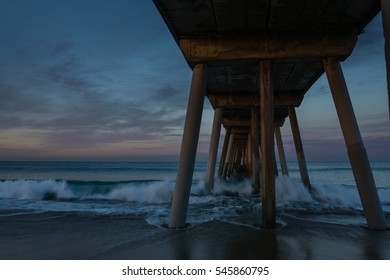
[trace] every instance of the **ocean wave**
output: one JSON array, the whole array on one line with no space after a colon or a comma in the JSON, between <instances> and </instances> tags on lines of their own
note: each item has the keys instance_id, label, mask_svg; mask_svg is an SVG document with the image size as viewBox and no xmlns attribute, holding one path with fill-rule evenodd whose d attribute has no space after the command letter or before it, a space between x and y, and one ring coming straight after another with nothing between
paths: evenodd
<instances>
[{"instance_id":1,"label":"ocean wave","mask_svg":"<svg viewBox=\"0 0 390 280\"><path fill-rule=\"evenodd\" d=\"M172 200L175 182L171 180L162 181L146 180L111 182L89 181L43 180L0 180L0 198L4 199L54 201L103 201L146 204L169 204ZM288 177L281 176L276 178L276 201L278 209L286 209L316 213L320 209L324 212L330 211L337 212L356 210L361 212L362 206L356 186L336 184L313 184L311 192L304 186L300 180ZM261 197L252 195L252 186L250 180L236 181L224 181L216 180L211 193L207 194L204 189L204 181L194 181L191 192L190 203L206 209L213 209L213 211L223 211L224 207L229 209L236 205L235 211L242 212L249 211L248 209L260 209ZM390 200L390 188L378 188L379 196L385 212L389 212ZM243 205L248 207L242 211Z\"/></svg>"},{"instance_id":2,"label":"ocean wave","mask_svg":"<svg viewBox=\"0 0 390 280\"><path fill-rule=\"evenodd\" d=\"M119 200L132 202L161 203L165 203L170 202L173 190L173 183L169 181L132 181L110 182L88 181L43 180L4 180L0 182L0 198L8 198L26 200Z\"/></svg>"}]
</instances>

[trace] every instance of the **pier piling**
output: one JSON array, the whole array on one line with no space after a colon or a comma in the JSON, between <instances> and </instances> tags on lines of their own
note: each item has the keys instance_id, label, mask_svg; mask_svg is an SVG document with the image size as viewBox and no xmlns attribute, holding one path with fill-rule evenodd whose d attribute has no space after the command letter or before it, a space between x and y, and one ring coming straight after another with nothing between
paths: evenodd
<instances>
[{"instance_id":1,"label":"pier piling","mask_svg":"<svg viewBox=\"0 0 390 280\"><path fill-rule=\"evenodd\" d=\"M232 160L234 149L234 134L232 133L230 133L229 138L228 147L226 156L224 169L222 177L224 179L229 175L230 161Z\"/></svg>"},{"instance_id":2,"label":"pier piling","mask_svg":"<svg viewBox=\"0 0 390 280\"><path fill-rule=\"evenodd\" d=\"M252 151L252 182L254 190L255 195L256 194L260 193L260 185L259 162L260 158L259 153L259 117L258 108L256 107L252 107L251 110L251 137L253 145L251 145Z\"/></svg>"},{"instance_id":3,"label":"pier piling","mask_svg":"<svg viewBox=\"0 0 390 280\"><path fill-rule=\"evenodd\" d=\"M388 0L381 0L382 21L384 38L385 38L385 48L384 46L385 52L386 67L387 79L388 98L389 116L389 120L390 118L390 1Z\"/></svg>"},{"instance_id":4,"label":"pier piling","mask_svg":"<svg viewBox=\"0 0 390 280\"><path fill-rule=\"evenodd\" d=\"M288 176L288 171L286 159L284 149L281 133L280 127L279 126L275 126L274 132L275 134L276 141L279 157L282 173L284 176Z\"/></svg>"},{"instance_id":5,"label":"pier piling","mask_svg":"<svg viewBox=\"0 0 390 280\"><path fill-rule=\"evenodd\" d=\"M291 128L295 145L296 153L300 172L301 178L305 186L310 190L311 187L307 168L304 152L301 137L297 119L296 115L295 108L290 106L289 108L288 106L288 113L290 121Z\"/></svg>"},{"instance_id":6,"label":"pier piling","mask_svg":"<svg viewBox=\"0 0 390 280\"><path fill-rule=\"evenodd\" d=\"M177 176L172 203L170 220L169 225L170 228L177 228L184 227L185 225L192 180L198 141L200 128L204 101L207 73L207 66L204 64L196 64L193 70L191 85L189 96L187 111L181 149Z\"/></svg>"},{"instance_id":7,"label":"pier piling","mask_svg":"<svg viewBox=\"0 0 390 280\"><path fill-rule=\"evenodd\" d=\"M230 129L226 129L225 138L224 136L224 141L221 154L219 167L218 172L218 177L221 178L222 178L225 164L226 156L228 148L229 141L230 135Z\"/></svg>"},{"instance_id":8,"label":"pier piling","mask_svg":"<svg viewBox=\"0 0 390 280\"><path fill-rule=\"evenodd\" d=\"M276 226L275 186L274 157L274 97L272 76L271 69L271 60L262 60L260 63L260 108L261 118L260 116L261 137L262 165L261 163L262 177L262 226L265 228L275 228Z\"/></svg>"},{"instance_id":9,"label":"pier piling","mask_svg":"<svg viewBox=\"0 0 390 280\"><path fill-rule=\"evenodd\" d=\"M335 57L324 58L324 63L325 69L332 95L347 148L350 161L364 211L366 216L368 227L371 229L382 230L386 228L385 220L376 187L367 155L356 119L343 73L339 62Z\"/></svg>"},{"instance_id":10,"label":"pier piling","mask_svg":"<svg viewBox=\"0 0 390 280\"><path fill-rule=\"evenodd\" d=\"M208 193L213 186L214 184L214 179L215 169L217 157L219 141L220 137L221 125L223 113L221 108L216 108L214 112L214 117L211 137L209 153L207 169L205 183L206 190Z\"/></svg>"}]
</instances>

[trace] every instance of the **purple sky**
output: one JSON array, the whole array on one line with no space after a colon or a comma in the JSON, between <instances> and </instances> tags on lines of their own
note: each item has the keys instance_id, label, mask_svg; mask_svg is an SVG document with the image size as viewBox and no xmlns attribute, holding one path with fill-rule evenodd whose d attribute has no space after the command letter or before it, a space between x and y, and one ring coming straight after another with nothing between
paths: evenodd
<instances>
[{"instance_id":1,"label":"purple sky","mask_svg":"<svg viewBox=\"0 0 390 280\"><path fill-rule=\"evenodd\" d=\"M180 146L191 73L181 53L159 14L151 1L106 0L70 0L64 1L42 0L0 0L0 160L177 160ZM390 160L390 122L388 118L382 31L380 15L370 24L359 38L358 44L352 56L342 64L369 157L373 160ZM308 93L297 111L306 157L310 160L346 159L346 150L327 82L322 76ZM211 107L206 99L197 159L204 160L207 156L213 113ZM288 120L282 130L288 160L296 160Z\"/></svg>"}]
</instances>

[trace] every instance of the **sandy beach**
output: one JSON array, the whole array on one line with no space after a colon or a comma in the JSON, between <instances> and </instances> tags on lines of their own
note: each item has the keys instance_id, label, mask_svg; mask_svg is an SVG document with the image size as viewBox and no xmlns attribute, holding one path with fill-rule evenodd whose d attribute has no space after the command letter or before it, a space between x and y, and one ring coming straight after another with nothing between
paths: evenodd
<instances>
[{"instance_id":1,"label":"sandy beach","mask_svg":"<svg viewBox=\"0 0 390 280\"><path fill-rule=\"evenodd\" d=\"M130 219L125 216L109 217L95 217L56 213L48 213L36 215L27 214L0 218L1 229L0 236L1 243L0 254L0 259L55 259L102 259L106 260L133 259L277 259L285 260L294 259L318 259L322 260L335 259L390 259L390 231L370 231L362 227L338 225L306 221L282 217L287 225L274 230L270 230L233 224L219 221L213 221L198 225L192 225L185 229L179 230L170 230L153 226L146 223L141 216L137 219Z\"/></svg>"}]
</instances>

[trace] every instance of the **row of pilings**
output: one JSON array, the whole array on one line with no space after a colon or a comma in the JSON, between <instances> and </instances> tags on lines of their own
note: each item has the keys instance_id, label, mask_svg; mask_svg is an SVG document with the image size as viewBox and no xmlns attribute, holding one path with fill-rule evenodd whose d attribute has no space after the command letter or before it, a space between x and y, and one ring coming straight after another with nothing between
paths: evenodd
<instances>
[{"instance_id":1,"label":"row of pilings","mask_svg":"<svg viewBox=\"0 0 390 280\"><path fill-rule=\"evenodd\" d=\"M225 127L225 137L219 164L218 176L220 179L233 178L239 179L245 177L251 177L254 193L260 193L261 149L259 128L255 128L259 126L259 116L257 107L251 107L251 127ZM294 107L288 107L288 114L290 121L301 178L304 185L310 190L311 186L300 133L296 113ZM285 119L275 122L274 135L279 157L280 166L282 175L289 176L281 132L281 126ZM205 180L205 184L208 190L212 188L214 181L215 158L217 153L218 144L212 142L210 146L208 166ZM222 112L222 108L216 108L215 113L211 141L216 137L220 135L220 128L215 123L215 122L223 118L216 116ZM274 172L277 177L279 174L275 153L274 149Z\"/></svg>"},{"instance_id":2,"label":"row of pilings","mask_svg":"<svg viewBox=\"0 0 390 280\"><path fill-rule=\"evenodd\" d=\"M275 135L281 161L283 173L288 173L284 155L280 129L275 117L274 96L272 85L272 61L264 60L260 62L259 72L260 90L259 106L250 106L250 125L246 130L241 127L227 127L218 173L222 179L242 172L251 176L255 193L261 193L262 199L262 227L267 228L276 228L275 183L276 163L275 159L274 136ZM369 228L374 229L385 229L386 225L371 169L356 120L342 70L338 59L331 57L324 59L324 66L346 144L351 164ZM199 134L207 79L207 67L204 63L194 65L181 150L169 224L169 228L180 228L185 226ZM222 125L224 121L224 108L215 108L215 112L206 179L206 185L209 190L213 185L217 155L218 145ZM310 189L310 183L296 113L294 107L287 107L288 115L294 140L301 177L304 184Z\"/></svg>"}]
</instances>

